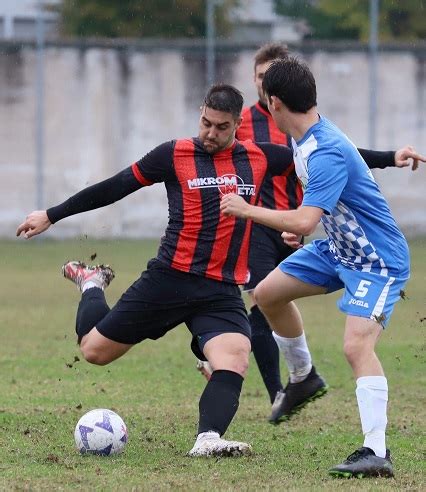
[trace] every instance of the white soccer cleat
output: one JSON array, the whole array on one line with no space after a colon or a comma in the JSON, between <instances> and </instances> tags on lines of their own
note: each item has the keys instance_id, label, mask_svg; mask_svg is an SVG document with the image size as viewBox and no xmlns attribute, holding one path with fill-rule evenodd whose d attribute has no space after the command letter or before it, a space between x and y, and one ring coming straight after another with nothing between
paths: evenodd
<instances>
[{"instance_id":1,"label":"white soccer cleat","mask_svg":"<svg viewBox=\"0 0 426 492\"><path fill-rule=\"evenodd\" d=\"M234 441L228 441L220 437L219 433L211 431L199 434L193 448L188 452L188 456L193 457L232 457L247 456L252 454L252 449L250 445L246 443Z\"/></svg>"},{"instance_id":2,"label":"white soccer cleat","mask_svg":"<svg viewBox=\"0 0 426 492\"><path fill-rule=\"evenodd\" d=\"M109 285L115 276L114 271L107 265L103 265L89 266L82 262L78 261L69 261L62 266L62 273L64 277L76 284L77 288L81 291L83 291L83 287L86 282L90 281L97 287L104 289Z\"/></svg>"},{"instance_id":3,"label":"white soccer cleat","mask_svg":"<svg viewBox=\"0 0 426 492\"><path fill-rule=\"evenodd\" d=\"M208 361L203 361L198 359L196 367L199 372L204 376L207 381L209 381L213 372L213 369Z\"/></svg>"}]
</instances>

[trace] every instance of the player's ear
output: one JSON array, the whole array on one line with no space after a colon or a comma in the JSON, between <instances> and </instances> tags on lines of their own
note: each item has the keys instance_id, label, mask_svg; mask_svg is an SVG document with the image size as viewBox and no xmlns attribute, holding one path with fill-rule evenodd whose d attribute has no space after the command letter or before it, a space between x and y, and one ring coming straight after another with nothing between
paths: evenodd
<instances>
[{"instance_id":1,"label":"player's ear","mask_svg":"<svg viewBox=\"0 0 426 492\"><path fill-rule=\"evenodd\" d=\"M282 102L281 101L278 97L274 96L270 96L268 97L269 105L276 111L282 106Z\"/></svg>"},{"instance_id":2,"label":"player's ear","mask_svg":"<svg viewBox=\"0 0 426 492\"><path fill-rule=\"evenodd\" d=\"M236 119L236 120L235 130L239 130L237 129L241 126L243 119L243 118L241 115L240 117Z\"/></svg>"}]
</instances>

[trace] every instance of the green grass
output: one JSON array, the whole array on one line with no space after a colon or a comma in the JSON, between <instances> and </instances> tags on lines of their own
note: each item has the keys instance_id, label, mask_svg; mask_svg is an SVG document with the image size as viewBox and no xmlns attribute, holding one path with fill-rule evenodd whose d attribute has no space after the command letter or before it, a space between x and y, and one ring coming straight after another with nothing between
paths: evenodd
<instances>
[{"instance_id":1,"label":"green grass","mask_svg":"<svg viewBox=\"0 0 426 492\"><path fill-rule=\"evenodd\" d=\"M204 385L203 379L195 370L195 360L189 349L190 335L184 326L175 329L160 341L144 343L134 348L123 358L106 367L94 367L82 360L74 361L79 352L75 342L74 319L79 292L59 276L59 268L64 260L77 258L88 261L96 251L96 261L112 263L118 275L107 291L108 299L112 304L145 266L147 260L155 254L157 243L146 241L92 241L83 240L68 242L28 241L0 242L0 318L1 338L0 363L0 490L167 490L171 489L194 490L425 490L426 484L422 451L425 416L425 357L424 334L426 326L425 286L426 276L425 239L412 242L412 278L406 289L407 299L400 302L378 348L388 379L390 390L388 444L393 451L396 479L342 480L330 478L326 471L362 444L352 375L341 351L344 317L335 306L336 296L310 298L299 302L315 363L331 387L326 397L311 404L292 420L277 427L265 423L270 407L253 359L244 387L238 414L227 433L227 437L251 442L256 453L250 458L213 460L188 458L184 455L192 446L196 430L199 397ZM112 408L122 416L129 429L129 443L123 456L110 458L79 455L75 449L73 435L75 424L84 412L97 407Z\"/></svg>"}]
</instances>

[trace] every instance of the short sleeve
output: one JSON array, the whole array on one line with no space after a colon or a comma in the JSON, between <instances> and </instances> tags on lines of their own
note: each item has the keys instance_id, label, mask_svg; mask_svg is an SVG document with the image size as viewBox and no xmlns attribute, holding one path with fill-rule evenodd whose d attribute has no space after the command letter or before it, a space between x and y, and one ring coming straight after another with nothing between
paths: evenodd
<instances>
[{"instance_id":1,"label":"short sleeve","mask_svg":"<svg viewBox=\"0 0 426 492\"><path fill-rule=\"evenodd\" d=\"M135 178L140 182L142 186L149 186L153 184L170 180L174 178L173 157L173 152L175 141L169 141L158 146L148 153L142 158L131 166Z\"/></svg>"},{"instance_id":2,"label":"short sleeve","mask_svg":"<svg viewBox=\"0 0 426 492\"><path fill-rule=\"evenodd\" d=\"M348 170L342 153L337 148L329 148L325 149L318 149L311 154L308 160L308 182L304 194L302 206L311 206L321 208L326 212L330 213L336 205L348 181Z\"/></svg>"}]
</instances>

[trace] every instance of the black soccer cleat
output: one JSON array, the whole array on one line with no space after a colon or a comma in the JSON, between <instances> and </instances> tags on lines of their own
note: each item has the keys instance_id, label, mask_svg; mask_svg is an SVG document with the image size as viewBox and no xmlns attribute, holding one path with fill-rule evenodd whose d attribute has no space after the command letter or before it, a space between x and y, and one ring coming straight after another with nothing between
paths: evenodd
<instances>
[{"instance_id":1,"label":"black soccer cleat","mask_svg":"<svg viewBox=\"0 0 426 492\"><path fill-rule=\"evenodd\" d=\"M283 421L290 419L293 415L297 413L310 402L325 395L328 389L328 386L321 376L317 374L314 365L306 379L298 383L293 383L289 382L286 387L279 396L278 401L274 402L269 422L274 424L278 424Z\"/></svg>"},{"instance_id":2,"label":"black soccer cleat","mask_svg":"<svg viewBox=\"0 0 426 492\"><path fill-rule=\"evenodd\" d=\"M386 458L377 457L373 450L367 447L362 447L353 453L342 463L330 469L329 472L333 477L348 478L355 477L355 478L378 477L384 477L389 478L394 476L392 463L389 449L386 450Z\"/></svg>"}]
</instances>

